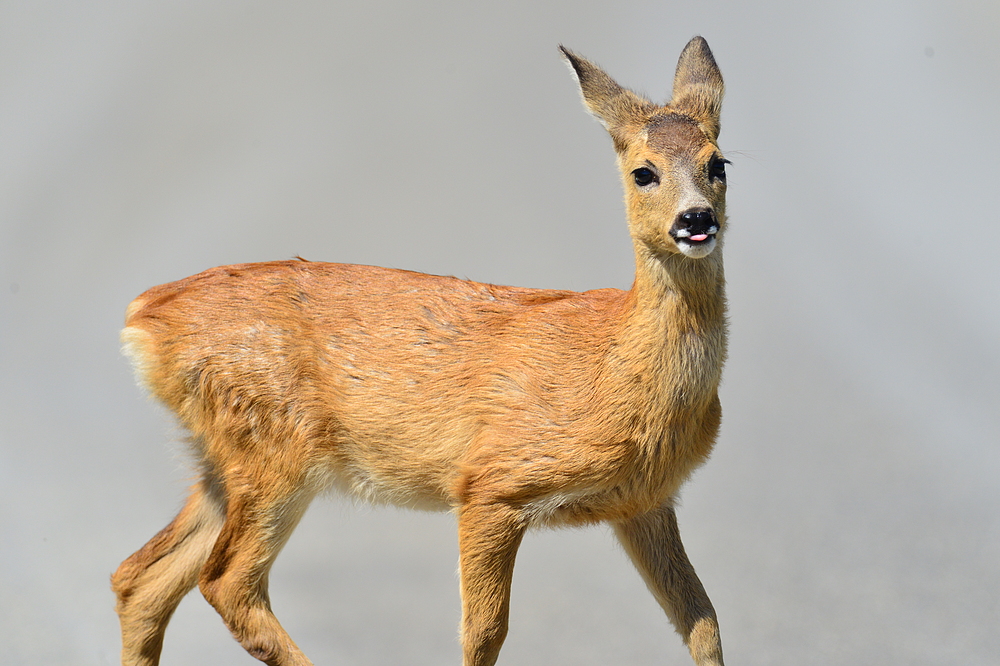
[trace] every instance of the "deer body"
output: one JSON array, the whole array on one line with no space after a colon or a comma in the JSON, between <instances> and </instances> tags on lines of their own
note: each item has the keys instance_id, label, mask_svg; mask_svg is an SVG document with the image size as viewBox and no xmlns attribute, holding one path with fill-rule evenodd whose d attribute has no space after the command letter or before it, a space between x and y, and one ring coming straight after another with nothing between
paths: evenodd
<instances>
[{"instance_id":1,"label":"deer body","mask_svg":"<svg viewBox=\"0 0 1000 666\"><path fill-rule=\"evenodd\" d=\"M723 664L714 611L683 551L672 506L680 485L710 454L722 416L717 393L725 351L725 297L720 245L724 219L724 164L715 145L722 81L706 43L696 37L680 57L671 104L659 107L620 87L594 65L564 50L588 106L612 134L623 173L637 268L633 289L574 292L504 287L377 267L293 261L220 267L146 292L130 305L122 340L141 380L189 429L202 476L177 519L122 564L113 578L123 635L123 664L157 664L165 627L180 598L197 584L247 651L269 664L309 664L269 610L266 573L314 494L333 487L371 501L453 511L458 515L465 666L493 665L506 632L510 580L521 535L531 526L609 522L700 665Z\"/></svg>"}]
</instances>

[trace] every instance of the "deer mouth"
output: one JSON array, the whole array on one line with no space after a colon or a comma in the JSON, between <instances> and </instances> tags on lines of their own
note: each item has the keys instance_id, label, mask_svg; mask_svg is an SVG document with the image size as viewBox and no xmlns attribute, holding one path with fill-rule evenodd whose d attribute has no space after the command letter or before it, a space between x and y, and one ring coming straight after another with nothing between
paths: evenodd
<instances>
[{"instance_id":1,"label":"deer mouth","mask_svg":"<svg viewBox=\"0 0 1000 666\"><path fill-rule=\"evenodd\" d=\"M718 222L712 210L704 208L692 208L679 215L669 232L678 249L687 256L694 258L700 258L706 256L712 252L716 245L716 237L720 229Z\"/></svg>"},{"instance_id":2,"label":"deer mouth","mask_svg":"<svg viewBox=\"0 0 1000 666\"><path fill-rule=\"evenodd\" d=\"M670 234L679 250L686 256L694 258L701 258L706 256L714 250L717 243L718 226L713 224L705 229L677 228L671 230Z\"/></svg>"}]
</instances>

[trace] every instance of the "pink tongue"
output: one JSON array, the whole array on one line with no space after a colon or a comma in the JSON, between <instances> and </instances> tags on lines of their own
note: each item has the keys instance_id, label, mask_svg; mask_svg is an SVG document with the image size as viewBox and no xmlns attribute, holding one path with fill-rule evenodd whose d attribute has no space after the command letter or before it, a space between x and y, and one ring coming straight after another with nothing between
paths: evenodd
<instances>
[{"instance_id":1,"label":"pink tongue","mask_svg":"<svg viewBox=\"0 0 1000 666\"><path fill-rule=\"evenodd\" d=\"M703 241L707 239L709 235L705 234L698 234L690 236L690 240L697 242Z\"/></svg>"}]
</instances>

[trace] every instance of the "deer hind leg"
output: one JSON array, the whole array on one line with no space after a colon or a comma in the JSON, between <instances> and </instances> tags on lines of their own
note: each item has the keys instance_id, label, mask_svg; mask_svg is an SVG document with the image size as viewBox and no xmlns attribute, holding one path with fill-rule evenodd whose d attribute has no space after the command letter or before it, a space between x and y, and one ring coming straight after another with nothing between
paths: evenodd
<instances>
[{"instance_id":1,"label":"deer hind leg","mask_svg":"<svg viewBox=\"0 0 1000 666\"><path fill-rule=\"evenodd\" d=\"M494 666L507 632L510 589L516 553L526 528L517 511L507 505L466 505L460 510L458 523L459 535L462 608L462 624L463 666Z\"/></svg>"},{"instance_id":2,"label":"deer hind leg","mask_svg":"<svg viewBox=\"0 0 1000 666\"><path fill-rule=\"evenodd\" d=\"M698 666L723 666L723 659L719 629L715 612L710 600L684 551L673 507L668 503L650 512L615 525L616 534L649 588L688 647L692 657Z\"/></svg>"},{"instance_id":3,"label":"deer hind leg","mask_svg":"<svg viewBox=\"0 0 1000 666\"><path fill-rule=\"evenodd\" d=\"M312 664L281 626L271 609L268 591L268 574L275 559L304 513L314 493L302 484L291 483L269 469L267 461L254 466L254 473L227 480L227 510L221 532L199 578L199 586L206 600L214 607L236 639L251 655L272 666L306 666Z\"/></svg>"},{"instance_id":4,"label":"deer hind leg","mask_svg":"<svg viewBox=\"0 0 1000 666\"><path fill-rule=\"evenodd\" d=\"M122 663L126 666L154 666L158 663L165 629L179 602L197 583L198 575L209 555L223 522L223 507L209 480L203 480L195 485L184 507L172 522L149 541L146 545L123 562L112 577L112 586L117 596L117 606L122 632Z\"/></svg>"}]
</instances>

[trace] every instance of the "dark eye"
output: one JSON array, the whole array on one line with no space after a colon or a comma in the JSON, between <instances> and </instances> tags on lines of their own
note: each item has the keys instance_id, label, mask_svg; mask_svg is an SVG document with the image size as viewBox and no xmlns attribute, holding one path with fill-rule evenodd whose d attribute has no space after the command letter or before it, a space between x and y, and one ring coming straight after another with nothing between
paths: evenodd
<instances>
[{"instance_id":1,"label":"dark eye","mask_svg":"<svg viewBox=\"0 0 1000 666\"><path fill-rule=\"evenodd\" d=\"M730 161L720 157L714 157L709 166L709 176L710 180L719 180L726 181L726 169L725 165L731 163Z\"/></svg>"},{"instance_id":2,"label":"dark eye","mask_svg":"<svg viewBox=\"0 0 1000 666\"><path fill-rule=\"evenodd\" d=\"M636 184L641 187L644 187L658 181L656 174L651 170L644 167L640 167L632 172L633 177Z\"/></svg>"}]
</instances>

